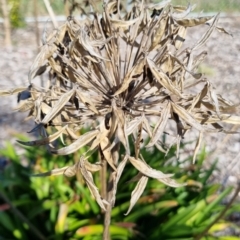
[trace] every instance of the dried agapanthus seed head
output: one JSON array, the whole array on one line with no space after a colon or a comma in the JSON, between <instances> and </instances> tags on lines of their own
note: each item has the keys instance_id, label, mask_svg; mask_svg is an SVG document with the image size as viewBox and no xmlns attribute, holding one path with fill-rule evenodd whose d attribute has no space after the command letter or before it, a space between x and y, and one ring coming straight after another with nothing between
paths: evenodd
<instances>
[{"instance_id":1,"label":"dried agapanthus seed head","mask_svg":"<svg viewBox=\"0 0 240 240\"><path fill-rule=\"evenodd\" d=\"M133 165L140 173L135 178L138 182L132 194L128 213L142 194L149 178L154 178L167 185L174 187L183 186L172 179L173 174L165 173L151 168L148 164L148 159L143 159L140 148L155 146L161 151L167 152L170 147L162 143L162 137L170 119L175 122L176 127L175 136L175 143L179 146L181 140L187 131L195 128L199 133L199 138L196 145L193 159L195 160L201 141L204 132L214 132L225 131L219 123L240 124L240 118L222 112L232 107L230 103L215 93L212 84L197 71L198 65L205 59L206 51L196 52L203 46L217 26L219 16L190 18L188 16L193 7L173 6L167 1L156 4L148 4L136 1L129 12L124 13L120 11L118 0L104 1L102 14L95 13L83 20L71 17L56 32L49 36L32 65L29 75L31 97L20 102L19 111L29 111L29 117L33 117L37 125L34 130L39 130L44 138L40 140L20 143L30 146L49 145L52 153L62 155L67 155L79 150L82 146L89 146L88 150L75 165L53 170L47 173L36 175L41 176L63 174L67 176L74 176L78 170L82 174L91 192L101 208L105 210L107 204L114 204L116 191L118 182L127 162ZM92 177L93 172L101 170L102 164L97 163L93 164L88 161L88 157L96 150L100 153L101 161L106 161L114 175L111 199L102 199ZM206 24L210 25L204 35L193 46L182 49L183 43L186 37L187 28ZM60 149L51 148L51 143L59 137L72 139L72 144ZM44 88L37 87L34 83L34 78L44 72L50 73ZM188 91L190 87L194 88L202 84L203 88L194 94ZM87 124L91 129L84 134L79 136L79 131ZM56 131L49 136L45 129L49 126L54 127ZM121 144L124 148L126 153L123 157L118 154ZM2 91L2 95L23 90L21 89ZM134 153L131 153L129 140L134 142ZM142 144L143 137L149 141Z\"/></svg>"}]
</instances>

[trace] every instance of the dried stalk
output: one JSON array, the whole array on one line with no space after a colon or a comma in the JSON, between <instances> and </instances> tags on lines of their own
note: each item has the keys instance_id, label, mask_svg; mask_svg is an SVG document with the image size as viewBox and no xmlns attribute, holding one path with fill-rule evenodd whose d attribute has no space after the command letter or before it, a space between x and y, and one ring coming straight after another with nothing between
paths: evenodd
<instances>
[{"instance_id":1,"label":"dried stalk","mask_svg":"<svg viewBox=\"0 0 240 240\"><path fill-rule=\"evenodd\" d=\"M103 239L106 240L110 240L110 231L111 217L111 213L113 206L114 208L116 195L118 181L116 172L111 169L110 170L110 175L107 187L107 200L109 204L109 205L106 206L106 211L104 217L104 224ZM114 165L117 166L118 164L119 152L120 148L120 144L118 144L112 149L112 153L114 160ZM106 183L106 179L105 177L105 181Z\"/></svg>"},{"instance_id":2,"label":"dried stalk","mask_svg":"<svg viewBox=\"0 0 240 240\"><path fill-rule=\"evenodd\" d=\"M46 8L49 14L53 24L54 28L57 28L58 26L58 24L56 20L55 15L50 4L49 0L43 0Z\"/></svg>"},{"instance_id":3,"label":"dried stalk","mask_svg":"<svg viewBox=\"0 0 240 240\"><path fill-rule=\"evenodd\" d=\"M40 36L39 32L38 17L38 4L37 0L34 0L33 3L34 14L35 24L35 34L36 38L37 48L39 47L40 43ZM38 48L38 51L37 52L40 50Z\"/></svg>"},{"instance_id":4,"label":"dried stalk","mask_svg":"<svg viewBox=\"0 0 240 240\"><path fill-rule=\"evenodd\" d=\"M11 26L9 16L8 5L7 0L1 0L2 9L3 19L4 28L5 38L5 47L11 48L12 44L11 37Z\"/></svg>"},{"instance_id":5,"label":"dried stalk","mask_svg":"<svg viewBox=\"0 0 240 240\"><path fill-rule=\"evenodd\" d=\"M111 218L112 204L110 203L110 204L106 206L106 212L104 214L104 222L103 239L106 240L110 240L110 230ZM107 201L110 202L111 202L111 200L113 197L113 191L112 187L113 183L113 173L111 173L109 182L108 183L108 189L110 188L110 190L108 190L107 196Z\"/></svg>"},{"instance_id":6,"label":"dried stalk","mask_svg":"<svg viewBox=\"0 0 240 240\"><path fill-rule=\"evenodd\" d=\"M68 0L64 0L64 9L65 15L67 18L70 14L69 8L69 4Z\"/></svg>"}]
</instances>

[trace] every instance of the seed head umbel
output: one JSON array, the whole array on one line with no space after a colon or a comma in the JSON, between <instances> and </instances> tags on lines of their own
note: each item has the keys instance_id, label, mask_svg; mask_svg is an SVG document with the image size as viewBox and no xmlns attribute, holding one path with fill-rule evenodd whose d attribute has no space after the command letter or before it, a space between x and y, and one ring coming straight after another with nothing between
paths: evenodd
<instances>
[{"instance_id":1,"label":"seed head umbel","mask_svg":"<svg viewBox=\"0 0 240 240\"><path fill-rule=\"evenodd\" d=\"M1 90L1 96L28 90L31 97L20 101L17 110L29 112L29 118L35 119L36 127L31 131L39 131L42 137L40 140L26 142L18 141L22 144L29 146L47 145L53 154L64 155L71 154L86 146L88 150L82 155L76 164L36 175L34 176L45 176L62 174L68 177L74 176L77 172L81 173L90 191L102 209L106 210L107 205L114 205L118 182L121 176L127 169L127 163L131 165L139 171L135 179L137 183L130 200L129 213L143 192L149 178L153 178L172 187L177 187L185 185L174 180L172 173L164 173L157 169L153 169L148 164L148 159L143 159L141 149L155 146L161 151L167 153L170 147L175 144L179 147L181 141L186 133L194 129L199 132L199 138L196 144L193 158L194 162L200 146L203 134L207 132L217 133L222 132L231 133L224 129L222 123L233 124L240 124L240 117L224 113L233 105L215 92L213 84L198 71L199 64L203 61L207 54L205 50L201 50L213 31L220 29L217 25L219 15L203 17L189 17L189 13L193 10L194 6L174 6L168 1L164 1L154 4L149 4L142 1L134 1L129 10L125 12L117 0L112 0L103 2L103 11L99 13L95 11L83 18L69 17L63 25L49 35L33 63L29 73L29 88L21 87L14 89ZM112 197L104 200L93 180L93 175L102 170L102 163L107 163L113 175ZM205 34L191 46L183 46L189 28L208 24ZM175 127L173 142L169 144L164 143L162 139L170 123ZM56 149L51 144L58 138L63 140L67 139L72 142L63 148ZM44 74L48 76L44 83L44 87L40 87L34 83L36 76ZM100 159L96 159L96 163L91 163L87 160L95 150L99 152ZM125 152L123 156L118 155L121 145ZM80 135L80 130L87 127L88 131ZM134 151L129 150L132 142L134 146Z\"/></svg>"}]
</instances>

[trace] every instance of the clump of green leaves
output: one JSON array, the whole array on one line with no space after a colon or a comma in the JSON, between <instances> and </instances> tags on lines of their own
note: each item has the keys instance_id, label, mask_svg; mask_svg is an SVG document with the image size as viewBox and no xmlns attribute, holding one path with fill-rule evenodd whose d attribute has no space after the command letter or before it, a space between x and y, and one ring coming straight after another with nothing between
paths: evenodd
<instances>
[{"instance_id":1,"label":"clump of green leaves","mask_svg":"<svg viewBox=\"0 0 240 240\"><path fill-rule=\"evenodd\" d=\"M54 176L47 178L29 178L32 172L38 170L45 171L50 168L56 167L61 168L67 163L74 163L74 159L79 159L76 152L73 157L57 156L50 155L45 149L27 147L22 155L17 154L12 145L8 143L0 151L0 156L8 160L8 164L1 170L0 197L0 227L1 237L5 239L51 239L55 240L64 239L102 239L103 221L100 208L94 200L78 174L78 182L73 178L65 178L61 176ZM134 183L125 183L136 175L137 170L130 166L119 182L118 195L116 200L117 206L112 210L110 230L111 239L160 239L193 239L199 234L210 224L214 222L218 215L225 207L221 202L231 191L230 186L220 193L221 184L208 183L212 172L217 170L215 163L208 169L203 170L202 165L207 154L203 149L198 156L198 161L193 168L189 158L185 159L186 169L180 168L180 162L173 166L169 160L174 157L176 148L172 148L164 162L164 153L159 152L158 148L153 148L152 151L142 151L143 155L155 169L158 165L164 171L177 172L177 177L181 177L184 181L188 183L188 187L172 188L160 183L156 180L150 182L135 207L135 211L130 212L127 216L123 215L128 209L130 193L134 188ZM235 225L224 218L214 224L208 233L207 239L214 239L215 234L228 228L240 229ZM240 210L239 204L235 203L228 211L227 215ZM220 240L235 240L234 236L218 238ZM88 161L94 162L96 156L92 155ZM26 166L22 166L21 161L25 157ZM94 179L97 183L100 177L94 174ZM84 153L87 149L81 149Z\"/></svg>"},{"instance_id":2,"label":"clump of green leaves","mask_svg":"<svg viewBox=\"0 0 240 240\"><path fill-rule=\"evenodd\" d=\"M10 0L9 2L8 0L10 11L10 18L11 26L14 28L20 28L25 26L25 22L24 18L23 13L21 10L21 7L22 1L18 0Z\"/></svg>"}]
</instances>

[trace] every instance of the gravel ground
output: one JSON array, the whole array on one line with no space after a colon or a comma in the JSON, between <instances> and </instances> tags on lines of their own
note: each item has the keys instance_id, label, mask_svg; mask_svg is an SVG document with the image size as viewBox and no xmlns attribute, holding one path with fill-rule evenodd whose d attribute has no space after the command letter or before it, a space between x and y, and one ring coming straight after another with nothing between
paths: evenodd
<instances>
[{"instance_id":1,"label":"gravel ground","mask_svg":"<svg viewBox=\"0 0 240 240\"><path fill-rule=\"evenodd\" d=\"M210 39L205 45L203 50L207 50L208 54L207 59L201 67L201 70L212 83L215 87L217 92L236 104L240 102L240 26L240 17L229 17L220 18L218 25L224 28L234 36L232 37L229 35L215 31ZM3 47L3 36L0 32L0 88L8 86L10 87L15 86L28 85L27 74L33 60L37 53L38 49L34 32L34 27L29 25L26 29L18 30L14 31L12 35L13 43L12 49L7 49ZM237 182L240 171L239 159L240 153L240 134L230 135L218 134L220 135L213 135L205 136L205 142L208 151L215 151L209 157L209 161L219 157L219 166L221 174L217 173L215 177L217 180L225 183L227 182L233 184ZM0 147L3 147L4 141L8 140L14 143L16 139L15 133L25 133L32 129L33 123L26 123L21 121L26 114L14 112L12 109L17 105L17 97L15 96L1 98L0 105ZM185 45L191 45L199 39L203 34L206 27L190 29L188 35L190 38L186 40ZM185 152L192 153L192 146L185 148ZM197 139L195 134L189 136L188 140ZM236 113L240 115L240 107L236 109ZM0 25L0 29L3 34L2 24ZM240 132L240 128L236 129ZM9 101L11 106L9 108Z\"/></svg>"}]
</instances>

